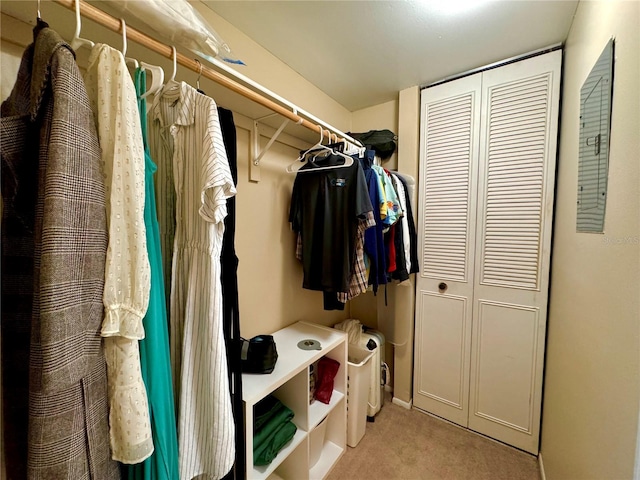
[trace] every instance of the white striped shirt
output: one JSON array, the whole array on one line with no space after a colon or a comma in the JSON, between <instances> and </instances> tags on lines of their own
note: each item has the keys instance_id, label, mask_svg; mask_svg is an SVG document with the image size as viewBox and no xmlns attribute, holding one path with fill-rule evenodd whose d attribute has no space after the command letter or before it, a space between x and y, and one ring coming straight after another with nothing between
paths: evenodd
<instances>
[{"instance_id":1,"label":"white striped shirt","mask_svg":"<svg viewBox=\"0 0 640 480\"><path fill-rule=\"evenodd\" d=\"M228 164L215 102L185 83L173 83L154 100L150 115L149 141L152 154L158 165L156 189L164 266L171 276L170 309L170 342L175 393L177 401L180 478L186 480L203 474L210 478L220 479L231 469L235 456L235 434L227 372L227 366L222 324L222 302L220 278L220 259L226 211L226 199L236 193Z\"/></svg>"}]
</instances>

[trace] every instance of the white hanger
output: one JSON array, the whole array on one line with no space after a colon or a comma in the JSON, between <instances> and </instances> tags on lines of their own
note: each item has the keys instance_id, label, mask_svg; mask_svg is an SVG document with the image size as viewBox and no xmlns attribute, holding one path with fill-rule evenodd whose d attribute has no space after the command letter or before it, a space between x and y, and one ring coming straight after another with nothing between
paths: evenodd
<instances>
[{"instance_id":1,"label":"white hanger","mask_svg":"<svg viewBox=\"0 0 640 480\"><path fill-rule=\"evenodd\" d=\"M129 65L133 65L134 68L139 68L139 64L137 60L133 58L126 57L127 48L128 46L127 42L126 29L126 25L125 20L122 18L120 19L122 28L123 45L122 54L125 59L125 62Z\"/></svg>"},{"instance_id":2,"label":"white hanger","mask_svg":"<svg viewBox=\"0 0 640 480\"><path fill-rule=\"evenodd\" d=\"M94 48L94 42L87 39L80 38L81 26L81 21L79 0L75 0L76 29L74 36L70 44L74 50L78 50L82 46L86 46L90 48Z\"/></svg>"},{"instance_id":3,"label":"white hanger","mask_svg":"<svg viewBox=\"0 0 640 480\"><path fill-rule=\"evenodd\" d=\"M298 164L300 162L304 160L306 154L315 149L321 147L326 148L322 143L324 137L323 134L324 133L322 127L318 127L320 128L320 138L319 142L304 152L292 163L285 168L288 173L294 173L299 169L294 169Z\"/></svg>"},{"instance_id":4,"label":"white hanger","mask_svg":"<svg viewBox=\"0 0 640 480\"><path fill-rule=\"evenodd\" d=\"M348 167L353 164L353 158L340 152L335 151L322 143L324 136L324 130L319 125L320 133L320 139L318 143L303 153L291 164L286 167L286 171L289 173L306 172L314 172L324 170ZM304 160L306 155L310 152L316 150L317 148L318 152L327 151L331 154L343 157L345 160L344 164L321 167L317 167L305 170L300 170L302 161ZM331 134L329 131L329 138L331 138ZM298 168L294 167L298 166Z\"/></svg>"},{"instance_id":5,"label":"white hanger","mask_svg":"<svg viewBox=\"0 0 640 480\"><path fill-rule=\"evenodd\" d=\"M152 76L152 81L151 85L143 95L141 95L141 98L145 98L150 95L154 95L159 92L163 85L164 81L164 73L163 69L159 66L148 64L142 61L140 62L140 66L143 71L147 71L151 72Z\"/></svg>"},{"instance_id":6,"label":"white hanger","mask_svg":"<svg viewBox=\"0 0 640 480\"><path fill-rule=\"evenodd\" d=\"M161 89L161 94L171 90L175 89L179 87L179 83L175 81L175 77L177 72L177 52L175 46L171 45L172 51L173 71L171 76L167 82L163 85Z\"/></svg>"},{"instance_id":7,"label":"white hanger","mask_svg":"<svg viewBox=\"0 0 640 480\"><path fill-rule=\"evenodd\" d=\"M170 78L168 83L174 82L175 80L176 75L177 71L177 54L175 46L171 45L172 50L173 70L172 75Z\"/></svg>"}]
</instances>

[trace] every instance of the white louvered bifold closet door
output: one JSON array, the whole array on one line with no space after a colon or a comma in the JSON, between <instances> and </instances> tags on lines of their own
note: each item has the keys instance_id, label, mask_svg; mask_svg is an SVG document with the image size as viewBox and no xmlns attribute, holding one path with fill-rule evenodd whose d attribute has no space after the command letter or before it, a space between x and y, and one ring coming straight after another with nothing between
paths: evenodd
<instances>
[{"instance_id":1,"label":"white louvered bifold closet door","mask_svg":"<svg viewBox=\"0 0 640 480\"><path fill-rule=\"evenodd\" d=\"M475 271L470 397L469 428L535 454L538 450L544 359L554 191L561 56L560 50L487 72L483 76L483 101L481 123L476 264Z\"/></svg>"},{"instance_id":2,"label":"white louvered bifold closet door","mask_svg":"<svg viewBox=\"0 0 640 480\"><path fill-rule=\"evenodd\" d=\"M423 240L419 253L421 264L416 286L416 340L414 378L414 402L415 406L466 426L468 415L469 373L472 315L472 303L475 238L475 205L478 157L481 75L474 75L458 81L422 90L422 117L423 139L421 150L419 205L419 238Z\"/></svg>"},{"instance_id":3,"label":"white louvered bifold closet door","mask_svg":"<svg viewBox=\"0 0 640 480\"><path fill-rule=\"evenodd\" d=\"M560 50L426 89L422 93L419 231L422 259L416 286L416 323L414 373L414 406L534 454L538 452L552 225L561 57Z\"/></svg>"}]
</instances>

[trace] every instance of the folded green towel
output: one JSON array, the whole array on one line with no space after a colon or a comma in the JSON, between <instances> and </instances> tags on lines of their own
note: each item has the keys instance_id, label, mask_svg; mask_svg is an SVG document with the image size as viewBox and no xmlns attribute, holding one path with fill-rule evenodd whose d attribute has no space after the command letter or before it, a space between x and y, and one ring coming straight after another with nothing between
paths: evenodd
<instances>
[{"instance_id":1,"label":"folded green towel","mask_svg":"<svg viewBox=\"0 0 640 480\"><path fill-rule=\"evenodd\" d=\"M277 430L285 423L293 419L294 415L293 411L280 402L277 408L272 409L270 417L262 424L261 428L254 430L253 445L254 443L254 451L264 443L269 442L272 435Z\"/></svg>"},{"instance_id":2,"label":"folded green towel","mask_svg":"<svg viewBox=\"0 0 640 480\"><path fill-rule=\"evenodd\" d=\"M278 429L273 432L272 436L265 441L257 451L254 445L254 465L258 466L270 464L280 451L294 436L298 428L290 420L285 423L280 425Z\"/></svg>"},{"instance_id":3,"label":"folded green towel","mask_svg":"<svg viewBox=\"0 0 640 480\"><path fill-rule=\"evenodd\" d=\"M268 395L254 406L254 432L258 431L275 413L281 409L283 405L281 401L272 395Z\"/></svg>"}]
</instances>

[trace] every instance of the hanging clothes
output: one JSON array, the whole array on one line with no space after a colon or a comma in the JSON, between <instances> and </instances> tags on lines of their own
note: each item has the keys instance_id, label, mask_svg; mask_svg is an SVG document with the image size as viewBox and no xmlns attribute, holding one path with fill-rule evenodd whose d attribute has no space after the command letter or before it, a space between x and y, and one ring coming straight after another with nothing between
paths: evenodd
<instances>
[{"instance_id":1,"label":"hanging clothes","mask_svg":"<svg viewBox=\"0 0 640 480\"><path fill-rule=\"evenodd\" d=\"M367 270L364 258L364 247L365 231L376 225L373 211L368 211L363 218L359 218L355 244L355 255L351 269L351 277L348 292L338 292L337 297L339 302L344 303L363 293L365 293L368 287L368 281Z\"/></svg>"},{"instance_id":2,"label":"hanging clothes","mask_svg":"<svg viewBox=\"0 0 640 480\"><path fill-rule=\"evenodd\" d=\"M356 242L360 219L366 219L373 209L369 196L363 171L359 162L355 161L351 166L339 167L345 160L338 155L331 155L323 160L305 165L298 173L294 182L289 219L296 234L300 236L301 256L304 274L303 288L331 293L333 295L325 295L325 307L341 309L336 294L340 292L349 292L356 251ZM335 166L335 168L313 171L316 166Z\"/></svg>"},{"instance_id":3,"label":"hanging clothes","mask_svg":"<svg viewBox=\"0 0 640 480\"><path fill-rule=\"evenodd\" d=\"M85 82L98 130L105 176L107 213L109 240L105 270L104 306L105 316L102 327L108 377L110 413L110 435L113 458L123 463L139 463L152 454L153 448L147 394L142 378L138 340L144 338L143 318L148 308L150 284L150 270L144 221L145 175L145 159L135 89L121 52L105 44L96 44L91 51L85 78Z\"/></svg>"},{"instance_id":4,"label":"hanging clothes","mask_svg":"<svg viewBox=\"0 0 640 480\"><path fill-rule=\"evenodd\" d=\"M396 192L394 188L389 174L386 172L384 168L374 164L372 167L378 175L382 186L386 208L382 217L383 224L389 227L397 222L402 215L402 210L399 203Z\"/></svg>"},{"instance_id":5,"label":"hanging clothes","mask_svg":"<svg viewBox=\"0 0 640 480\"><path fill-rule=\"evenodd\" d=\"M228 480L244 480L246 476L244 409L243 411L242 391L240 327L237 270L239 261L235 249L236 200L234 196L227 199L227 215L224 220L225 226L221 256L221 281L223 305L223 328L226 347L229 381L231 389L231 397L235 428L235 461L233 469L224 478ZM233 181L236 186L238 177L237 166L236 130L232 112L218 106L218 111L223 139Z\"/></svg>"},{"instance_id":6,"label":"hanging clothes","mask_svg":"<svg viewBox=\"0 0 640 480\"><path fill-rule=\"evenodd\" d=\"M391 174L393 185L396 190L400 204L404 214L400 221L402 233L399 237L403 238L401 243L404 257L404 269L407 273L411 270L410 247L410 236L407 215L407 203L408 201L407 194L403 185L396 174Z\"/></svg>"},{"instance_id":7,"label":"hanging clothes","mask_svg":"<svg viewBox=\"0 0 640 480\"><path fill-rule=\"evenodd\" d=\"M386 216L386 201L381 186L381 182L377 173L372 167L375 155L375 151L371 150L366 150L364 156L360 160L364 172L370 198L373 208L374 219L376 224L374 228L366 229L365 234L364 248L365 250L365 264L369 272L368 281L375 295L379 286L387 283L387 265L385 253L383 231L384 227L382 220L381 214L384 210Z\"/></svg>"},{"instance_id":8,"label":"hanging clothes","mask_svg":"<svg viewBox=\"0 0 640 480\"><path fill-rule=\"evenodd\" d=\"M151 277L151 283L149 305L143 321L145 337L140 343L141 370L149 402L154 453L142 463L128 466L127 476L129 480L171 480L179 478L177 433L169 351L169 339L160 245L160 237L156 209L154 177L157 168L150 155L147 140L146 98L140 98L146 88L146 72L138 68L135 72L134 76L145 156L145 195L144 216Z\"/></svg>"},{"instance_id":9,"label":"hanging clothes","mask_svg":"<svg viewBox=\"0 0 640 480\"><path fill-rule=\"evenodd\" d=\"M408 256L410 265L409 273L418 273L419 271L418 249L417 234L413 215L413 211L407 183L401 174L396 174L397 178L404 188L406 203L405 202L406 209L404 217L408 224L409 238L409 245L410 247Z\"/></svg>"},{"instance_id":10,"label":"hanging clothes","mask_svg":"<svg viewBox=\"0 0 640 480\"><path fill-rule=\"evenodd\" d=\"M117 463L111 460L108 438L106 369L100 335L107 237L105 210L105 189L97 134L87 93L70 46L52 29L40 24L34 42L24 53L16 84L9 98L2 104L0 126L0 153L2 161L2 351L5 458L8 478L77 478L118 479L120 475Z\"/></svg>"},{"instance_id":11,"label":"hanging clothes","mask_svg":"<svg viewBox=\"0 0 640 480\"><path fill-rule=\"evenodd\" d=\"M158 165L156 191L165 269L172 257L170 325L170 345L175 394L177 403L180 478L184 480L203 474L216 479L223 477L232 467L235 455L235 431L231 404L223 326L220 272L220 257L227 209L226 200L236 193L223 142L216 103L183 82L174 82L155 98L150 112L151 122L149 136L151 152Z\"/></svg>"}]
</instances>

